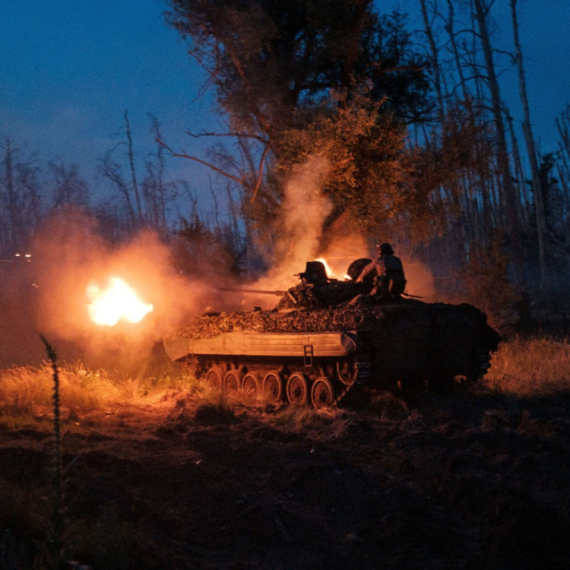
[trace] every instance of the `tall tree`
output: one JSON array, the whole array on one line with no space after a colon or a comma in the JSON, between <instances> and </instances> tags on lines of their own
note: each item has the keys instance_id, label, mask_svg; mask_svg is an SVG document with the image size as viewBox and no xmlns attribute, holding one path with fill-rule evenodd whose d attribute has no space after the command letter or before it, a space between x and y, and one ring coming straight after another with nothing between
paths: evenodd
<instances>
[{"instance_id":1,"label":"tall tree","mask_svg":"<svg viewBox=\"0 0 570 570\"><path fill-rule=\"evenodd\" d=\"M0 203L2 207L0 211L0 220L2 228L0 234L2 241L1 246L3 255L11 255L21 248L25 247L33 231L38 226L42 216L39 170L34 156L25 154L22 148L16 147L11 139L6 137L0 145L2 153L0 160Z\"/></svg>"},{"instance_id":2,"label":"tall tree","mask_svg":"<svg viewBox=\"0 0 570 570\"><path fill-rule=\"evenodd\" d=\"M150 228L165 236L168 232L167 210L176 196L178 183L174 181L167 182L167 167L163 144L157 144L157 150L141 161L135 151L131 127L127 111L124 112L124 138L103 156L99 169L102 176L110 181L122 205L122 216L129 235L143 228ZM155 141L161 139L160 124L154 116L150 115L151 123L150 131ZM141 175L138 165L142 162L145 169ZM118 149L126 150L123 154L118 156Z\"/></svg>"},{"instance_id":3,"label":"tall tree","mask_svg":"<svg viewBox=\"0 0 570 570\"><path fill-rule=\"evenodd\" d=\"M512 177L506 133L505 123L503 117L503 103L493 55L494 52L489 31L490 11L493 0L472 0L475 20L478 27L478 34L483 51L485 64L486 76L491 99L491 104L496 134L496 151L497 161L501 175L501 196L504 201L504 211L508 229L515 249L519 247L521 236L519 214L520 204L517 199ZM520 258L514 261L520 264Z\"/></svg>"},{"instance_id":4,"label":"tall tree","mask_svg":"<svg viewBox=\"0 0 570 570\"><path fill-rule=\"evenodd\" d=\"M546 288L547 280L546 247L546 214L544 188L542 187L538 157L535 145L531 121L522 51L519 34L519 27L517 9L517 0L510 0L514 42L519 81L519 92L524 115L523 124L523 130L531 172L531 180L534 199L538 247L539 253L540 287L542 298L546 301L547 292Z\"/></svg>"},{"instance_id":5,"label":"tall tree","mask_svg":"<svg viewBox=\"0 0 570 570\"><path fill-rule=\"evenodd\" d=\"M88 206L89 200L89 186L86 180L82 177L76 164L68 166L61 162L51 162L49 165L49 170L52 176L52 182L53 186L51 207L55 209L73 205L83 207Z\"/></svg>"},{"instance_id":6,"label":"tall tree","mask_svg":"<svg viewBox=\"0 0 570 570\"><path fill-rule=\"evenodd\" d=\"M172 7L167 19L190 43L189 51L209 72L209 81L215 86L219 109L229 116L229 134L259 142L259 150L272 170L265 179L276 181L278 186L293 166L315 153L328 159L332 165L326 187L335 202L334 216L338 216L354 205L371 223L373 206L382 198L368 200L387 187L392 207L396 206L394 184L402 167L399 157L404 149L403 123L421 116L421 110L428 107L428 83L424 73L425 59L413 50L401 15L380 16L374 11L372 0L223 0L169 0ZM257 186L246 189L250 196L257 192ZM273 190L279 202L279 190ZM271 185L266 185L265 191L271 191ZM383 201L385 212L390 210Z\"/></svg>"}]
</instances>

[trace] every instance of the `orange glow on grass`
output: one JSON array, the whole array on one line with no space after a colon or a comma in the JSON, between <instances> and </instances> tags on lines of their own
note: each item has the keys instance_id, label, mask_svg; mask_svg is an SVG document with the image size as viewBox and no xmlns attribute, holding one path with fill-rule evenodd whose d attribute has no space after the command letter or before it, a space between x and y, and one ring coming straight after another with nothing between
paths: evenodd
<instances>
[{"instance_id":1,"label":"orange glow on grass","mask_svg":"<svg viewBox=\"0 0 570 570\"><path fill-rule=\"evenodd\" d=\"M142 301L135 290L123 280L118 277L111 277L107 288L101 288L98 282L92 280L87 287L86 294L90 301L87 305L90 318L95 324L103 326L115 326L120 319L133 323L138 323L149 313L154 309L153 305Z\"/></svg>"}]
</instances>

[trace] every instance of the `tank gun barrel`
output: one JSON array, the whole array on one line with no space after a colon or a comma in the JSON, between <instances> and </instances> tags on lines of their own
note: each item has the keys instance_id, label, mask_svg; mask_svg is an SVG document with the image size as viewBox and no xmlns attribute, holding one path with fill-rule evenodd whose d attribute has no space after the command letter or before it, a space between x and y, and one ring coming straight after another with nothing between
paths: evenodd
<instances>
[{"instance_id":1,"label":"tank gun barrel","mask_svg":"<svg viewBox=\"0 0 570 570\"><path fill-rule=\"evenodd\" d=\"M236 292L245 293L262 294L266 294L282 296L288 293L284 290L263 290L255 289L233 288L218 288L215 290L222 292Z\"/></svg>"}]
</instances>

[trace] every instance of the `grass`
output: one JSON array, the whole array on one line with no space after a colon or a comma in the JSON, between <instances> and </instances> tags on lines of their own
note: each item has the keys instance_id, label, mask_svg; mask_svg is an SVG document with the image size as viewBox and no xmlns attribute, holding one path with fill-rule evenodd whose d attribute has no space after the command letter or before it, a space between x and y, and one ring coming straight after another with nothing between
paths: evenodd
<instances>
[{"instance_id":1,"label":"grass","mask_svg":"<svg viewBox=\"0 0 570 570\"><path fill-rule=\"evenodd\" d=\"M165 395L183 393L198 404L192 420L201 425L216 425L238 421L236 410L247 405L242 393L226 398L205 386L183 370L168 362L158 367L147 367L146 372L137 376L126 376L116 371L89 370L80 362L58 366L62 419L69 422L91 411L106 410L109 406L132 403L150 405ZM509 395L514 400L570 393L570 343L543 338L526 339L516 338L502 344L493 356L491 370L480 384L494 392ZM136 521L122 520L112 506L91 518L77 518L62 536L65 543L65 552L72 553L80 559L93 561L103 568L115 563L126 569L137 567L133 552L142 552L141 545L150 545L152 540L150 528ZM41 544L49 508L44 494L47 476L38 476L36 493L30 495L19 482L3 482L0 486L0 503L3 507L0 519L0 568L12 569L30 566L31 554L37 552L34 544ZM282 432L309 435L312 439L341 437L347 430L366 429L367 413L398 426L409 416L409 410L401 400L391 394L381 394L371 401L365 413L357 416L339 409L315 411L305 407L282 407L266 415L264 403L258 403L259 414L269 425ZM32 427L48 433L52 429L54 372L50 362L38 367L19 367L0 370L0 423L3 430Z\"/></svg>"},{"instance_id":2,"label":"grass","mask_svg":"<svg viewBox=\"0 0 570 570\"><path fill-rule=\"evenodd\" d=\"M64 364L58 369L60 382L61 404L64 417L71 417L96 410L100 410L114 403L138 402L159 392L171 389L188 389L194 379L183 372L169 369L165 373L142 378L123 377L103 370L87 370L80 362L73 365ZM0 370L0 411L7 415L42 418L47 410L51 410L53 395L53 370L48 362L39 367L16 367Z\"/></svg>"},{"instance_id":3,"label":"grass","mask_svg":"<svg viewBox=\"0 0 570 570\"><path fill-rule=\"evenodd\" d=\"M551 396L557 393L570 391L570 344L566 341L561 341L544 338L527 339L515 338L500 345L498 350L493 356L489 373L484 378L483 384L496 391L511 395L523 397L532 397Z\"/></svg>"}]
</instances>

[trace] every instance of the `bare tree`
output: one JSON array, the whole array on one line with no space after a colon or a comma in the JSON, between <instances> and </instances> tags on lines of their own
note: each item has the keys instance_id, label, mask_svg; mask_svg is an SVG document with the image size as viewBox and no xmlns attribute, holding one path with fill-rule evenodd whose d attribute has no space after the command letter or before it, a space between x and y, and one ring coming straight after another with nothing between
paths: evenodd
<instances>
[{"instance_id":1,"label":"bare tree","mask_svg":"<svg viewBox=\"0 0 570 570\"><path fill-rule=\"evenodd\" d=\"M443 80L440 64L439 49L436 42L434 34L433 25L430 19L428 12L427 0L420 0L421 11L424 25L424 29L430 49L433 68L433 79L437 97L438 107L438 113L440 120L442 119L445 111L444 102L444 97L442 84ZM433 13L437 15L437 1L434 0Z\"/></svg>"},{"instance_id":2,"label":"bare tree","mask_svg":"<svg viewBox=\"0 0 570 570\"><path fill-rule=\"evenodd\" d=\"M493 56L493 50L489 30L490 10L493 2L488 0L473 0L474 17L478 27L478 34L483 51L486 71L486 78L491 98L491 105L496 135L497 161L501 177L501 197L503 201L503 210L513 245L515 249L519 247L521 234L519 216L520 205L517 203L515 190L513 185L505 125L503 118L503 104L500 92L500 88ZM520 251L518 257L515 263L520 263Z\"/></svg>"},{"instance_id":3,"label":"bare tree","mask_svg":"<svg viewBox=\"0 0 570 570\"><path fill-rule=\"evenodd\" d=\"M120 217L128 227L131 234L143 228L148 228L154 230L165 239L171 233L174 220L169 219L169 213L174 211L174 201L178 198L181 181L170 179L168 171L168 154L165 150L169 150L162 141L161 126L159 120L152 114L147 114L151 122L150 133L155 148L140 160L136 153L131 125L127 112L124 113L124 139L122 128L120 132L121 140L102 157L99 169L100 174L110 182L122 206L123 212ZM119 150L126 151L121 154Z\"/></svg>"},{"instance_id":4,"label":"bare tree","mask_svg":"<svg viewBox=\"0 0 570 570\"><path fill-rule=\"evenodd\" d=\"M85 207L89 205L89 186L86 180L80 174L78 166L75 164L68 166L61 162L49 162L49 170L52 176L52 182L53 186L51 207L55 209L70 205Z\"/></svg>"},{"instance_id":5,"label":"bare tree","mask_svg":"<svg viewBox=\"0 0 570 570\"><path fill-rule=\"evenodd\" d=\"M34 156L24 156L21 148L15 147L10 138L5 138L2 144L0 144L3 154L0 166L0 196L2 229L2 255L10 255L26 245L32 233L38 226L42 217L42 210L40 190L39 170Z\"/></svg>"},{"instance_id":6,"label":"bare tree","mask_svg":"<svg viewBox=\"0 0 570 570\"><path fill-rule=\"evenodd\" d=\"M102 159L99 169L102 176L110 181L112 185L122 199L126 212L126 217L130 228L130 232L136 231L140 226L138 217L132 202L130 185L125 178L121 164L114 159L112 151L108 151Z\"/></svg>"},{"instance_id":7,"label":"bare tree","mask_svg":"<svg viewBox=\"0 0 570 570\"><path fill-rule=\"evenodd\" d=\"M519 92L524 113L523 130L531 172L532 187L534 199L539 256L540 284L540 289L542 300L547 302L547 291L546 287L548 279L546 257L546 213L544 195L544 190L541 185L539 163L532 130L523 58L519 34L519 26L517 12L517 0L510 0L510 4L512 20L514 41L519 81Z\"/></svg>"}]
</instances>

